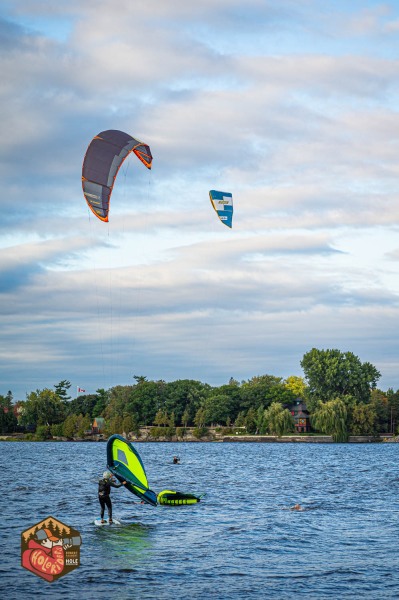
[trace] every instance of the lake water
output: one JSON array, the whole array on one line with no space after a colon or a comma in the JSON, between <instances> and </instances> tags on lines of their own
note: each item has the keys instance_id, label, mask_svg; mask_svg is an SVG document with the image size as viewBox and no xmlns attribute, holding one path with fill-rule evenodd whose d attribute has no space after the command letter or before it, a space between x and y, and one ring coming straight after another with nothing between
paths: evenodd
<instances>
[{"instance_id":1,"label":"lake water","mask_svg":"<svg viewBox=\"0 0 399 600\"><path fill-rule=\"evenodd\" d=\"M151 488L158 492L165 489L207 494L199 505L172 507L142 505L124 488L112 490L114 516L123 522L120 526L97 528L92 521L99 516L96 482L106 466L106 443L13 443L1 442L0 447L2 471L2 518L0 528L0 593L9 600L34 597L91 598L211 599L268 598L281 600L301 597L320 600L327 598L380 599L399 597L399 505L398 444L154 443L134 444L143 460ZM20 567L20 533L50 515L79 530L82 537L81 566L53 583L49 583ZM298 502L306 509L301 512L286 510ZM180 455L181 465L172 464L173 454Z\"/></svg>"}]
</instances>

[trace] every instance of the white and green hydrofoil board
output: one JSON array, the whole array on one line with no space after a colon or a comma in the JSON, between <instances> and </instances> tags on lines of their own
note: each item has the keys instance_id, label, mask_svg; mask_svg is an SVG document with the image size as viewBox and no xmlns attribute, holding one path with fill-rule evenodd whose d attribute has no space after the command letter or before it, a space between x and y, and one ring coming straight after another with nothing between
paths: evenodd
<instances>
[{"instance_id":1,"label":"white and green hydrofoil board","mask_svg":"<svg viewBox=\"0 0 399 600\"><path fill-rule=\"evenodd\" d=\"M111 523L107 520L104 521L106 522L101 522L101 519L95 519L94 522L95 525L100 526L104 526L111 525L109 526L116 525L121 525L120 521L116 520L118 519L113 519L112 523Z\"/></svg>"}]
</instances>

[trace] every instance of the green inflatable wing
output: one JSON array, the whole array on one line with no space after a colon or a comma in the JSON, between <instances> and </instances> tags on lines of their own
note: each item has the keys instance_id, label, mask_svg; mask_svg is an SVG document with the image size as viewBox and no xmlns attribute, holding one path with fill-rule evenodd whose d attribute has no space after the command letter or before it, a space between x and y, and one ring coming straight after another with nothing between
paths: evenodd
<instances>
[{"instance_id":1,"label":"green inflatable wing","mask_svg":"<svg viewBox=\"0 0 399 600\"><path fill-rule=\"evenodd\" d=\"M164 490L158 494L157 498L159 504L164 505L170 505L175 506L180 505L195 504L201 501L200 500L201 496L196 496L192 494L186 493L170 490Z\"/></svg>"},{"instance_id":2,"label":"green inflatable wing","mask_svg":"<svg viewBox=\"0 0 399 600\"><path fill-rule=\"evenodd\" d=\"M107 446L107 462L108 468L117 479L121 482L126 481L126 488L145 502L154 506L157 506L157 496L149 487L144 466L140 457L133 445L121 436L115 434L108 439Z\"/></svg>"}]
</instances>

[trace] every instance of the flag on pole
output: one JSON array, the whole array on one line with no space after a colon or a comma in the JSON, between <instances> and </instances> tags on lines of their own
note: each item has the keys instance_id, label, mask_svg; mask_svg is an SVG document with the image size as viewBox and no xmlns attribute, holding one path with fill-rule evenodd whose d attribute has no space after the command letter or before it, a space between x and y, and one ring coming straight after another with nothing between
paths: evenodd
<instances>
[{"instance_id":1,"label":"flag on pole","mask_svg":"<svg viewBox=\"0 0 399 600\"><path fill-rule=\"evenodd\" d=\"M79 393L85 393L85 389L83 389L79 387L77 389L78 394Z\"/></svg>"}]
</instances>

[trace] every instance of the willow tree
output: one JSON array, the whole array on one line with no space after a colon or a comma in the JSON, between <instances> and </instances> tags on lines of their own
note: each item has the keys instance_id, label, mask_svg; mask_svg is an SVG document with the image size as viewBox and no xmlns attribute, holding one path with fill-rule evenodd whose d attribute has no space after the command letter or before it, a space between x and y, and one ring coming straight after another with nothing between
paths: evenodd
<instances>
[{"instance_id":1,"label":"willow tree","mask_svg":"<svg viewBox=\"0 0 399 600\"><path fill-rule=\"evenodd\" d=\"M269 433L274 434L280 437L285 433L293 432L294 428L294 421L290 411L288 409L284 409L280 402L273 402L264 412L264 421L269 432Z\"/></svg>"},{"instance_id":2,"label":"willow tree","mask_svg":"<svg viewBox=\"0 0 399 600\"><path fill-rule=\"evenodd\" d=\"M348 413L346 405L341 399L338 398L324 403L319 403L318 407L311 417L312 425L315 429L332 436L334 442L348 442Z\"/></svg>"}]
</instances>

